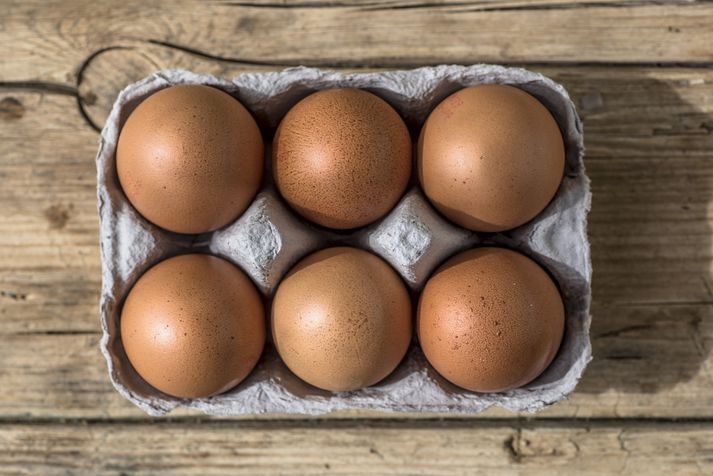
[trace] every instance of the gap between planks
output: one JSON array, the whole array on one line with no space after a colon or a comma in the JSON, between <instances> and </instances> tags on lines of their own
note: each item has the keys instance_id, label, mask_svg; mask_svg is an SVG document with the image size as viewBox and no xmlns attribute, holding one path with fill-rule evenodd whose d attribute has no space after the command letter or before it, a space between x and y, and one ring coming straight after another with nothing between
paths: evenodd
<instances>
[{"instance_id":1,"label":"gap between planks","mask_svg":"<svg viewBox=\"0 0 713 476\"><path fill-rule=\"evenodd\" d=\"M248 415L231 418L210 416L160 417L140 416L136 417L88 418L41 417L21 418L0 418L0 426L9 425L39 426L60 424L69 425L179 426L210 425L218 427L227 427L254 428L263 430L276 429L349 429L365 427L383 429L434 429L438 428L459 429L477 428L483 429L504 427L525 430L557 428L604 429L616 429L625 428L647 429L654 428L713 427L713 417L690 418L638 417L594 417L586 418L564 417L542 417L535 414L527 417L499 418L483 418L436 416L421 417L410 415L390 417L349 417L335 418L328 415L316 416L274 416Z\"/></svg>"}]
</instances>

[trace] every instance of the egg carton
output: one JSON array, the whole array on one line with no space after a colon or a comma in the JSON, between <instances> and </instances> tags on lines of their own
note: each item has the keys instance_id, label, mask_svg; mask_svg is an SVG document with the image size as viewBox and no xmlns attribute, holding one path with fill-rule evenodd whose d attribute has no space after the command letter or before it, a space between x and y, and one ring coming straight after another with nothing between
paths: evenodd
<instances>
[{"instance_id":1,"label":"egg carton","mask_svg":"<svg viewBox=\"0 0 713 476\"><path fill-rule=\"evenodd\" d=\"M585 223L591 200L589 181L584 170L582 128L574 106L563 86L539 74L522 69L488 65L459 66L449 65L403 71L345 74L301 67L275 72L242 74L231 81L177 69L159 72L125 88L116 99L101 136L97 160L102 276L100 311L102 329L101 350L106 359L112 383L119 393L150 415L162 415L179 406L195 408L212 415L256 414L272 412L292 414L321 414L337 410L366 409L394 412L437 412L478 413L494 405L514 411L535 411L565 398L574 389L591 357L590 339L591 263ZM168 257L186 252L208 252L227 258L246 272L261 291L269 308L270 297L289 268L308 253L332 245L356 246L378 254L394 267L411 289L414 299L435 267L454 254L478 244L516 248L543 264L560 286L566 309L566 327L561 347L554 361L541 376L524 387L501 393L475 393L461 389L444 380L430 367L415 340L402 363L391 375L376 385L352 392L332 393L307 385L287 369L268 339L263 356L249 377L229 392L208 398L182 399L169 396L148 385L133 369L122 345L119 322L122 303L135 281L151 266ZM567 152L564 178L552 203L530 223L504 233L474 233L454 225L433 209L413 176L409 190L389 214L371 226L350 232L335 232L310 224L291 211L273 187L269 168L270 140L279 121L295 103L316 90L339 87L364 88L389 102L402 115L415 141L428 113L444 98L463 87L492 83L513 85L535 95L552 113L562 131ZM122 192L116 173L115 154L119 131L132 110L150 94L176 84L206 84L229 92L251 111L266 137L265 182L249 208L233 223L215 232L196 235L181 235L158 228L136 213Z\"/></svg>"}]
</instances>

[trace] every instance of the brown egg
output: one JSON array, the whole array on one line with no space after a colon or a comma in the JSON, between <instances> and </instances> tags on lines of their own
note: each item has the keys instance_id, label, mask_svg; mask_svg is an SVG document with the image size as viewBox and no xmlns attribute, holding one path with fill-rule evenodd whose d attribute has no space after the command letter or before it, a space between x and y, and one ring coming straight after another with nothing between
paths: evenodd
<instances>
[{"instance_id":1,"label":"brown egg","mask_svg":"<svg viewBox=\"0 0 713 476\"><path fill-rule=\"evenodd\" d=\"M502 248L479 248L460 253L440 267L427 283L420 298L417 320L417 328L420 344L428 360L438 373L453 383L468 390L483 392L504 391L525 385L534 379L546 369L558 351L564 330L564 307L559 291L547 273L536 263L522 254Z\"/></svg>"},{"instance_id":2,"label":"brown egg","mask_svg":"<svg viewBox=\"0 0 713 476\"><path fill-rule=\"evenodd\" d=\"M117 146L116 159L118 177L127 198L140 214L158 226L177 233L201 233L217 229L235 220L247 207L259 188L263 171L263 141L257 125L247 109L229 94L212 87L200 85L182 85L167 88L153 94L143 101L131 114L122 128Z\"/></svg>"},{"instance_id":3,"label":"brown egg","mask_svg":"<svg viewBox=\"0 0 713 476\"><path fill-rule=\"evenodd\" d=\"M418 175L425 193L436 208L455 223L474 231L495 232L514 228L531 220L548 205L558 189L564 172L565 154L563 139L557 124L550 112L533 96L517 88L503 85L482 85L463 89L448 97L435 108L422 128L418 149Z\"/></svg>"},{"instance_id":4,"label":"brown egg","mask_svg":"<svg viewBox=\"0 0 713 476\"><path fill-rule=\"evenodd\" d=\"M234 265L217 257L201 254L190 254L167 259L148 270L134 285L124 303L120 321L122 342L132 366L147 382L164 393L178 397L192 398L205 397L225 392L241 382L255 366L261 354L265 340L264 310L261 298L252 282Z\"/></svg>"},{"instance_id":5,"label":"brown egg","mask_svg":"<svg viewBox=\"0 0 713 476\"><path fill-rule=\"evenodd\" d=\"M412 169L410 136L403 121L395 110L385 101L370 93L355 89L332 89L315 93L302 100L289 111L280 124L273 142L272 165L276 184L283 197L296 211L309 220L326 227L341 229L355 228L371 223L389 212L403 194L408 183Z\"/></svg>"},{"instance_id":6,"label":"brown egg","mask_svg":"<svg viewBox=\"0 0 713 476\"><path fill-rule=\"evenodd\" d=\"M314 386L331 391L351 391L377 383L393 371L405 355L412 337L412 319L410 298L403 281L389 265L380 258L363 250L345 247L336 247L319 251L302 260L287 275L278 288L274 298L271 317L273 337L277 350L287 366L298 376Z\"/></svg>"}]
</instances>

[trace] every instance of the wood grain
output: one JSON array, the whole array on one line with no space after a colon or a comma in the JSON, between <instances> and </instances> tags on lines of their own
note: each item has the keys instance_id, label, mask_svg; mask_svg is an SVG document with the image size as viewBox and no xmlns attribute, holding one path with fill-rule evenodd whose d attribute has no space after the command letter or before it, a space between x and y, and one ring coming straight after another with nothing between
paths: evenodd
<instances>
[{"instance_id":1,"label":"wood grain","mask_svg":"<svg viewBox=\"0 0 713 476\"><path fill-rule=\"evenodd\" d=\"M537 414L539 418L585 417L590 418L695 418L710 417L713 406L710 351L713 332L713 313L709 306L673 306L610 307L607 311L616 316L614 322L602 313L596 314L609 323L597 325L593 341L595 358L576 391L568 400ZM99 351L99 336L96 332L19 332L3 336L0 354L0 419L63 418L140 418L144 415L115 391L109 381L104 360ZM329 416L336 418L359 416L394 418L431 418L438 415L447 418L510 418L516 415L506 411L494 409L482 415L384 414L366 411L337 413ZM267 415L254 418L304 418L299 415ZM196 415L197 411L181 410L170 415Z\"/></svg>"},{"instance_id":2,"label":"wood grain","mask_svg":"<svg viewBox=\"0 0 713 476\"><path fill-rule=\"evenodd\" d=\"M1 55L0 81L43 81L74 85L83 62L95 52L107 48L134 48L143 45L161 43L193 51L201 55L256 65L285 66L303 64L318 66L363 66L402 67L426 64L494 62L498 63L601 62L625 63L640 62L713 62L710 46L713 42L713 31L709 27L713 6L706 2L576 1L507 2L502 5L489 2L305 2L288 7L282 2L217 2L200 6L200 12L189 2L158 1L141 3L98 1L47 2L11 0L0 29L0 44L8 45L12 55ZM149 55L141 60L150 63L154 59Z\"/></svg>"},{"instance_id":3,"label":"wood grain","mask_svg":"<svg viewBox=\"0 0 713 476\"><path fill-rule=\"evenodd\" d=\"M713 470L713 308L711 213L713 190L713 3L704 1L576 0L438 0L433 2L321 0L189 3L164 0L142 2L9 0L0 8L0 390L0 474L607 474L712 474ZM251 416L228 420L210 419L182 409L156 424L112 390L99 349L98 301L100 282L94 158L100 129L120 88L161 68L184 68L229 78L242 72L273 70L299 64L358 71L480 61L527 66L553 77L569 90L584 120L588 172L595 192L589 230L595 270L592 337L595 357L571 399L531 417L493 409L479 416L342 412L318 419L286 415Z\"/></svg>"},{"instance_id":4,"label":"wood grain","mask_svg":"<svg viewBox=\"0 0 713 476\"><path fill-rule=\"evenodd\" d=\"M521 424L513 425L427 422L411 423L373 422L369 425L350 421L289 424L213 423L209 425L192 423L172 424L81 424L5 425L0 428L0 463L2 470L15 474L161 475L165 474L298 475L331 474L347 475L416 474L443 475L498 475L517 474L540 475L575 474L683 475L710 474L713 470L713 427L701 424L669 424L657 426L625 423L621 428L598 425L577 425L567 428Z\"/></svg>"}]
</instances>

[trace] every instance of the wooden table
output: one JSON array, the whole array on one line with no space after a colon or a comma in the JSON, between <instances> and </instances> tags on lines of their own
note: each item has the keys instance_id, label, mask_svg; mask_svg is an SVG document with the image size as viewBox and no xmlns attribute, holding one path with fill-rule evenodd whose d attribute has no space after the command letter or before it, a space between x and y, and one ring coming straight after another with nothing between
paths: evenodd
<instances>
[{"instance_id":1,"label":"wooden table","mask_svg":"<svg viewBox=\"0 0 713 476\"><path fill-rule=\"evenodd\" d=\"M416 2L386 1L217 2L197 4L3 0L0 13L0 473L39 474L566 474L713 474L713 301L711 205L713 198L713 4L704 2L603 0L595 2L554 0ZM595 271L592 337L595 357L571 399L532 416L495 410L477 416L356 412L309 419L295 414L216 419L181 410L164 419L150 419L113 391L99 347L98 299L100 286L95 166L98 132L116 95L123 86L158 69L177 67L229 77L248 71L273 70L300 64L346 70L410 68L421 65L482 62L522 65L550 76L568 87L584 121L588 167L594 194L589 230Z\"/></svg>"}]
</instances>

